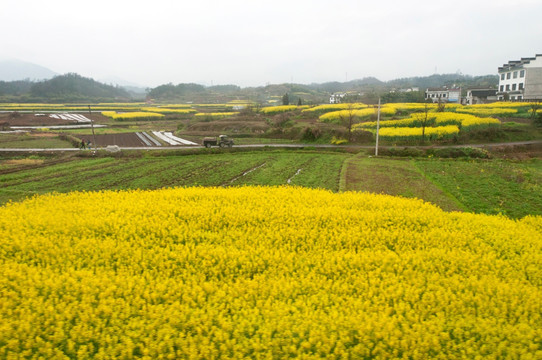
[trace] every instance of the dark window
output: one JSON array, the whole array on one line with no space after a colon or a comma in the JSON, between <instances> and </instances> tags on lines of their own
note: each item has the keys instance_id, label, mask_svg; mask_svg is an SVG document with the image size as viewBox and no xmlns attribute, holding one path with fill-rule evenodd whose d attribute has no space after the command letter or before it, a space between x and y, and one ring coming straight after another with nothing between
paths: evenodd
<instances>
[{"instance_id":1,"label":"dark window","mask_svg":"<svg viewBox=\"0 0 542 360\"><path fill-rule=\"evenodd\" d=\"M517 78L518 74L518 72L516 71L513 72L513 77L514 79Z\"/></svg>"},{"instance_id":2,"label":"dark window","mask_svg":"<svg viewBox=\"0 0 542 360\"><path fill-rule=\"evenodd\" d=\"M509 71L506 75L506 79L510 79L511 78L511 74Z\"/></svg>"},{"instance_id":3,"label":"dark window","mask_svg":"<svg viewBox=\"0 0 542 360\"><path fill-rule=\"evenodd\" d=\"M523 90L524 88L524 84L523 83L519 83L519 90Z\"/></svg>"},{"instance_id":4,"label":"dark window","mask_svg":"<svg viewBox=\"0 0 542 360\"><path fill-rule=\"evenodd\" d=\"M505 74L503 74L505 73L501 74L501 80L505 80Z\"/></svg>"},{"instance_id":5,"label":"dark window","mask_svg":"<svg viewBox=\"0 0 542 360\"><path fill-rule=\"evenodd\" d=\"M510 91L510 86L508 83L506 86L506 91Z\"/></svg>"},{"instance_id":6,"label":"dark window","mask_svg":"<svg viewBox=\"0 0 542 360\"><path fill-rule=\"evenodd\" d=\"M504 85L500 85L500 92L503 92L504 90Z\"/></svg>"},{"instance_id":7,"label":"dark window","mask_svg":"<svg viewBox=\"0 0 542 360\"><path fill-rule=\"evenodd\" d=\"M512 91L515 91L516 89L516 84L512 84Z\"/></svg>"},{"instance_id":8,"label":"dark window","mask_svg":"<svg viewBox=\"0 0 542 360\"><path fill-rule=\"evenodd\" d=\"M525 70L521 70L520 72L520 76L522 79L525 75Z\"/></svg>"}]
</instances>

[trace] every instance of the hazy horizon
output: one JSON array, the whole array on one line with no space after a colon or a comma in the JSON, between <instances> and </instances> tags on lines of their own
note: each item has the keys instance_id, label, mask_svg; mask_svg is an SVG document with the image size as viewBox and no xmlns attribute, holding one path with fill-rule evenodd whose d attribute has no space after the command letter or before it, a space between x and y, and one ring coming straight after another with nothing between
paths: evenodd
<instances>
[{"instance_id":1,"label":"hazy horizon","mask_svg":"<svg viewBox=\"0 0 542 360\"><path fill-rule=\"evenodd\" d=\"M43 66L59 74L72 72L98 80L119 79L144 87L153 87L168 83L196 83L208 86L230 84L246 87L285 83L307 84L334 81L342 82L371 76L385 82L393 79L436 74L461 73L474 76L496 74L498 67L509 61L542 53L542 29L539 25L542 3L536 0L519 0L511 4L502 0L465 1L459 0L452 4L385 0L376 3L350 0L336 4L319 0L290 2L284 0L253 2L246 0L188 2L171 0L116 2L97 0L88 4L58 0L43 2L35 0L8 0L7 9L0 14L0 28L5 36L0 51L0 59L17 59Z\"/></svg>"}]
</instances>

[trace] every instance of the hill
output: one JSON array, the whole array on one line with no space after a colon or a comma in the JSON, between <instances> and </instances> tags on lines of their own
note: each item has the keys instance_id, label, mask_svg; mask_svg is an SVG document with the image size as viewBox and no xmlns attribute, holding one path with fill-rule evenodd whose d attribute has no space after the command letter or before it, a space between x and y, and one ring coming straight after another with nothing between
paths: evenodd
<instances>
[{"instance_id":1,"label":"hill","mask_svg":"<svg viewBox=\"0 0 542 360\"><path fill-rule=\"evenodd\" d=\"M36 83L31 86L30 93L31 97L37 99L41 99L52 102L64 102L87 101L91 101L95 102L115 100L130 100L130 94L121 87L108 85L98 82L92 79L83 77L77 74L70 73L63 75L54 77L53 79Z\"/></svg>"},{"instance_id":2,"label":"hill","mask_svg":"<svg viewBox=\"0 0 542 360\"><path fill-rule=\"evenodd\" d=\"M472 87L496 87L498 83L498 77L494 75L474 76L458 74L435 74L430 76L398 79L385 82L372 77L368 77L344 82L335 82L304 84L285 83L281 84L272 84L259 87L243 88L233 85L227 85L208 87L196 84L169 84L161 85L150 90L149 96L159 102L170 102L174 101L185 102L219 103L240 98L266 104L277 102L281 103L282 96L287 93L289 97L290 103L297 103L299 99L305 104L316 104L328 102L330 94L343 92L351 93L355 101L374 103L382 96L388 102L400 101L405 102L418 102L423 101L423 93L426 88L446 86L451 87L459 87L466 89ZM416 88L420 91L393 94L395 90Z\"/></svg>"},{"instance_id":3,"label":"hill","mask_svg":"<svg viewBox=\"0 0 542 360\"><path fill-rule=\"evenodd\" d=\"M29 79L30 80L38 80L49 79L58 74L45 67L35 64L18 60L0 60L0 81L13 81Z\"/></svg>"},{"instance_id":4,"label":"hill","mask_svg":"<svg viewBox=\"0 0 542 360\"><path fill-rule=\"evenodd\" d=\"M265 86L244 88L234 85L224 85L206 86L193 83L165 84L146 90L140 88L117 85L109 85L72 73L56 76L49 80L35 81L30 80L0 81L0 102L57 102L61 103L82 101L89 102L101 102L142 100L146 95L157 102L182 103L224 103L234 100L244 100L256 102L263 105L281 104L283 95L288 94L290 103L317 104L328 102L330 94L347 92L352 96L352 100L375 104L380 96L385 102L423 102L423 92L427 87L456 86L465 89L472 87L497 87L498 77L494 75L474 76L458 74L436 74L429 76L397 79L385 82L372 77L342 82L335 82L304 84L285 83L281 84L269 84ZM402 92L396 90L418 88L419 91Z\"/></svg>"}]
</instances>

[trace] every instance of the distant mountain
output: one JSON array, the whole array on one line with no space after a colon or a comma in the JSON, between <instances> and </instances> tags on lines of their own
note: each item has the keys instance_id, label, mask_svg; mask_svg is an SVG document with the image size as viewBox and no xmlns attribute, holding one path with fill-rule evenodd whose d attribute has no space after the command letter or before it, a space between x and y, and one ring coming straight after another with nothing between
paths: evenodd
<instances>
[{"instance_id":1,"label":"distant mountain","mask_svg":"<svg viewBox=\"0 0 542 360\"><path fill-rule=\"evenodd\" d=\"M428 87L441 87L445 86L452 87L460 87L464 88L471 87L489 87L496 88L499 81L497 75L472 76L460 74L436 74L428 76L404 78L388 81L386 84L392 87L399 88L419 87L421 91L425 91Z\"/></svg>"},{"instance_id":2,"label":"distant mountain","mask_svg":"<svg viewBox=\"0 0 542 360\"><path fill-rule=\"evenodd\" d=\"M49 79L58 74L45 67L35 64L18 60L0 60L0 81L4 81L31 80L38 80Z\"/></svg>"},{"instance_id":3,"label":"distant mountain","mask_svg":"<svg viewBox=\"0 0 542 360\"><path fill-rule=\"evenodd\" d=\"M109 76L97 80L103 83L113 85L113 86L117 85L123 88L129 92L135 95L143 95L143 98L146 94L146 87L126 80L116 76Z\"/></svg>"},{"instance_id":4,"label":"distant mountain","mask_svg":"<svg viewBox=\"0 0 542 360\"><path fill-rule=\"evenodd\" d=\"M372 87L377 87L385 85L385 83L373 77L366 77L362 79L357 79L346 82L337 82L315 83L306 86L307 87L331 93L340 92L344 92L352 90L356 90L361 88Z\"/></svg>"},{"instance_id":5,"label":"distant mountain","mask_svg":"<svg viewBox=\"0 0 542 360\"><path fill-rule=\"evenodd\" d=\"M32 97L54 100L59 100L72 102L75 101L95 101L122 100L130 100L131 96L126 90L118 86L107 85L96 81L90 78L86 78L77 74L69 73L68 74L57 76L49 80L35 83L31 88L30 92Z\"/></svg>"}]
</instances>

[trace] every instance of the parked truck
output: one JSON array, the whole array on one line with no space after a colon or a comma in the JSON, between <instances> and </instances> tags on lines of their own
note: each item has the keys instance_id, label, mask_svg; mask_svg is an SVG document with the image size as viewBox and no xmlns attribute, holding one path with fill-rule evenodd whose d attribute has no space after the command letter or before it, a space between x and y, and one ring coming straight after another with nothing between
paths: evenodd
<instances>
[{"instance_id":1,"label":"parked truck","mask_svg":"<svg viewBox=\"0 0 542 360\"><path fill-rule=\"evenodd\" d=\"M217 137L205 137L203 140L203 146L210 148L211 146L230 147L234 144L233 139L230 138L226 135L221 135Z\"/></svg>"}]
</instances>

